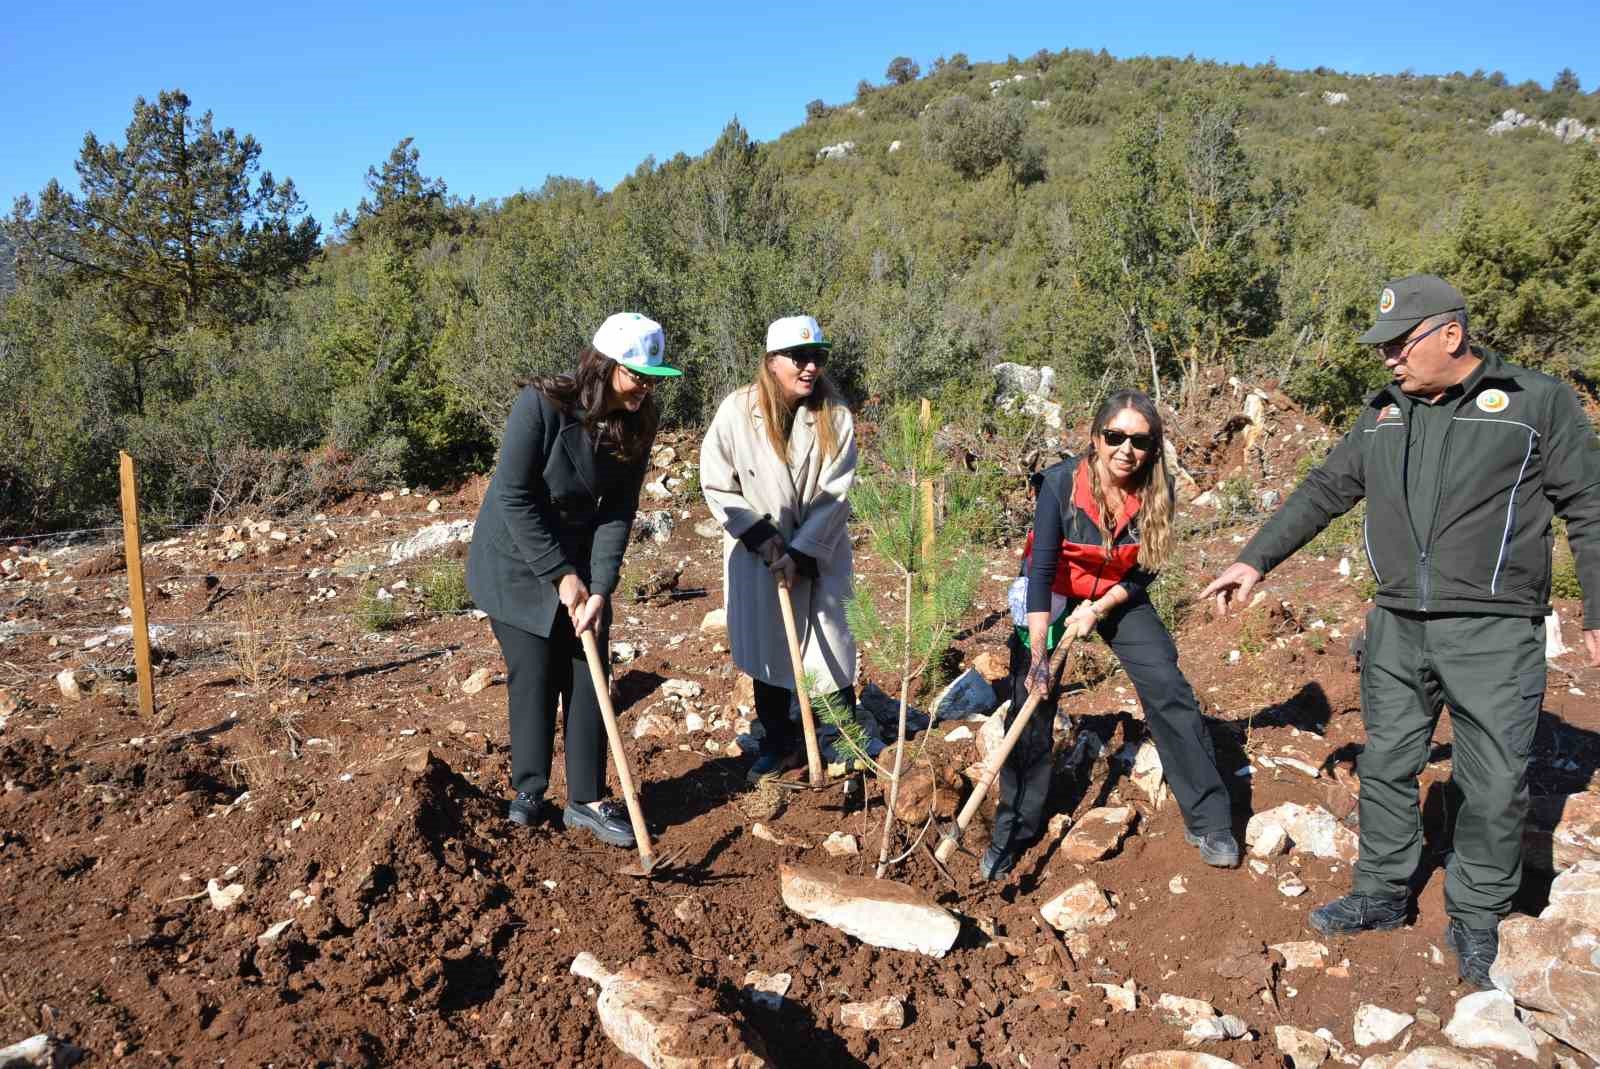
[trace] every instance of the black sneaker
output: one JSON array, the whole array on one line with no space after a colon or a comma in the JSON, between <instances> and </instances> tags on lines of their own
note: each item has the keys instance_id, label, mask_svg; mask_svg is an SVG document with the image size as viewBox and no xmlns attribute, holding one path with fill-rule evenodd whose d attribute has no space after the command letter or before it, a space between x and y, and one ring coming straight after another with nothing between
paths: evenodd
<instances>
[{"instance_id":1,"label":"black sneaker","mask_svg":"<svg viewBox=\"0 0 1600 1069\"><path fill-rule=\"evenodd\" d=\"M607 800L598 803L598 809L586 803L567 804L563 817L564 826L570 830L581 828L589 831L602 841L614 846L627 848L635 846L635 839L626 810L614 801Z\"/></svg>"},{"instance_id":2,"label":"black sneaker","mask_svg":"<svg viewBox=\"0 0 1600 1069\"><path fill-rule=\"evenodd\" d=\"M1199 835L1185 830L1185 838L1189 844L1198 847L1202 860L1211 867L1228 868L1238 867L1241 861L1241 852L1238 842L1230 831L1220 831Z\"/></svg>"},{"instance_id":3,"label":"black sneaker","mask_svg":"<svg viewBox=\"0 0 1600 1069\"><path fill-rule=\"evenodd\" d=\"M1482 991L1494 988L1489 971L1497 958L1498 948L1498 928L1480 929L1470 928L1457 919L1451 919L1446 929L1445 938L1458 960L1458 977Z\"/></svg>"},{"instance_id":4,"label":"black sneaker","mask_svg":"<svg viewBox=\"0 0 1600 1069\"><path fill-rule=\"evenodd\" d=\"M1307 923L1313 930L1328 936L1342 935L1371 930L1391 930L1403 926L1407 919L1407 901L1404 897L1384 898L1358 893L1352 893L1324 905L1309 914Z\"/></svg>"},{"instance_id":5,"label":"black sneaker","mask_svg":"<svg viewBox=\"0 0 1600 1069\"><path fill-rule=\"evenodd\" d=\"M517 797L508 804L507 819L513 823L526 827L531 827L544 822L550 818L549 806L542 795L525 792L518 792Z\"/></svg>"},{"instance_id":6,"label":"black sneaker","mask_svg":"<svg viewBox=\"0 0 1600 1069\"><path fill-rule=\"evenodd\" d=\"M1011 871L1017 860L1016 853L992 843L980 860L977 871L980 878L986 881L993 881L1001 878Z\"/></svg>"}]
</instances>

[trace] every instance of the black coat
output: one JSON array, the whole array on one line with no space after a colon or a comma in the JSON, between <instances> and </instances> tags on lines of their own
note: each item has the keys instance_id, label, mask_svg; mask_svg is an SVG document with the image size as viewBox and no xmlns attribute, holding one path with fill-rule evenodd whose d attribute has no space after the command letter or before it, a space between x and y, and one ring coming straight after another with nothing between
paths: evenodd
<instances>
[{"instance_id":1,"label":"black coat","mask_svg":"<svg viewBox=\"0 0 1600 1069\"><path fill-rule=\"evenodd\" d=\"M508 419L499 459L479 511L467 562L467 586L477 606L495 619L546 638L560 605L556 586L566 574L577 574L595 594L610 596L616 588L647 465L646 455L631 463L598 452L580 421L567 415L531 385L521 392Z\"/></svg>"}]
</instances>

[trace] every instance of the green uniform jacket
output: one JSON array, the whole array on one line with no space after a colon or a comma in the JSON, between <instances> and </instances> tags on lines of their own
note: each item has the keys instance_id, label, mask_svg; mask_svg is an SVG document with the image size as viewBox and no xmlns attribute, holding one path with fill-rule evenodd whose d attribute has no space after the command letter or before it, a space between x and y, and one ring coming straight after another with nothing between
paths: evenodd
<instances>
[{"instance_id":1,"label":"green uniform jacket","mask_svg":"<svg viewBox=\"0 0 1600 1069\"><path fill-rule=\"evenodd\" d=\"M1584 629L1600 629L1600 443L1573 390L1547 375L1504 362L1498 354L1475 350L1484 360L1483 375L1455 402L1437 473L1424 473L1420 482L1439 502L1431 528L1422 538L1412 531L1406 497L1407 431L1404 399L1394 383L1369 397L1355 425L1248 544L1238 558L1265 574L1365 497L1369 501L1364 532L1367 555L1378 583L1376 603L1398 610L1537 616L1549 612L1553 513L1564 517L1584 596Z\"/></svg>"}]
</instances>

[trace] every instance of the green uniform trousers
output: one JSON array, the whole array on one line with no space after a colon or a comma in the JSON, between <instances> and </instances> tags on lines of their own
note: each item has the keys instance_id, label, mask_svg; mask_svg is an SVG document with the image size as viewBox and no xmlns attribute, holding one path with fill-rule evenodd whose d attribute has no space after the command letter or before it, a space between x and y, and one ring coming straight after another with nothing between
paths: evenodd
<instances>
[{"instance_id":1,"label":"green uniform trousers","mask_svg":"<svg viewBox=\"0 0 1600 1069\"><path fill-rule=\"evenodd\" d=\"M1546 682L1543 625L1539 619L1479 614L1423 614L1377 607L1369 613L1360 691L1368 741L1359 758L1360 855L1354 882L1355 892L1388 897L1404 896L1421 860L1422 830L1418 786L1443 705L1451 707L1453 777L1461 798L1445 885L1446 912L1471 928L1492 928L1506 911L1521 882L1523 829L1528 805L1527 768Z\"/></svg>"}]
</instances>

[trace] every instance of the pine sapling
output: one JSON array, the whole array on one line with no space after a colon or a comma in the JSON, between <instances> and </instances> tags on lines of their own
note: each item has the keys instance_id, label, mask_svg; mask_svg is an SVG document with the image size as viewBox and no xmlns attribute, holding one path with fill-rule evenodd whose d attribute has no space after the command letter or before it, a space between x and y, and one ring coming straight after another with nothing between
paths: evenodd
<instances>
[{"instance_id":1,"label":"pine sapling","mask_svg":"<svg viewBox=\"0 0 1600 1069\"><path fill-rule=\"evenodd\" d=\"M888 866L895 809L905 764L909 692L913 680L921 678L948 648L959 619L972 603L981 572L982 558L971 552L979 519L965 495L950 495L945 513L937 518L926 507L922 484L955 477L933 447L939 423L907 403L897 406L884 423L878 459L872 470L858 477L852 496L853 511L869 530L869 543L876 556L891 565L900 577L899 590L888 597L898 604L885 608L871 592L860 586L846 608L853 634L872 639L864 645L875 667L900 679L899 715L893 767L887 771L889 798L875 875L882 879Z\"/></svg>"}]
</instances>

